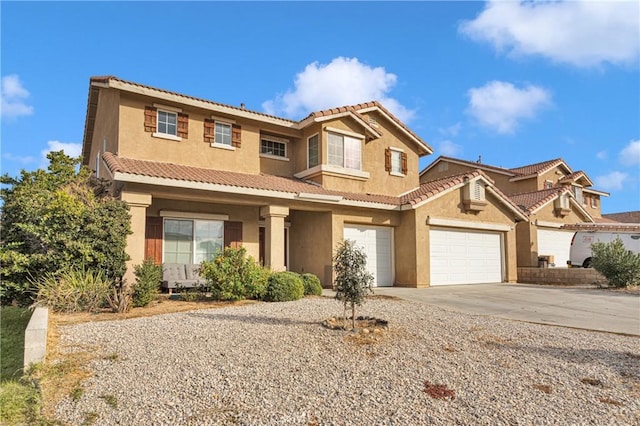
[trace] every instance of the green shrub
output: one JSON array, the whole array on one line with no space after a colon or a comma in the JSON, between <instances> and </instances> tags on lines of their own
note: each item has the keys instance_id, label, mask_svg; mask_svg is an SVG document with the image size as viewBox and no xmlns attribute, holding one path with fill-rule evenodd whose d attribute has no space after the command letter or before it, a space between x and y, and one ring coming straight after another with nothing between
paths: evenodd
<instances>
[{"instance_id":1,"label":"green shrub","mask_svg":"<svg viewBox=\"0 0 640 426\"><path fill-rule=\"evenodd\" d=\"M247 298L260 299L264 293L269 272L263 268L251 257L246 255L245 247L235 248L227 247L211 261L202 263L201 276L206 279L213 297L218 300L241 300Z\"/></svg>"},{"instance_id":2,"label":"green shrub","mask_svg":"<svg viewBox=\"0 0 640 426\"><path fill-rule=\"evenodd\" d=\"M133 297L132 301L134 307L147 307L151 301L155 300L158 296L160 283L162 279L162 269L160 265L156 265L152 259L148 258L142 264L134 266L134 273L136 277L136 281L133 287Z\"/></svg>"},{"instance_id":3,"label":"green shrub","mask_svg":"<svg viewBox=\"0 0 640 426\"><path fill-rule=\"evenodd\" d=\"M269 277L265 294L264 295L263 300L270 302L294 301L302 298L304 294L304 286L303 281L299 274L292 272L285 271L274 273Z\"/></svg>"},{"instance_id":4,"label":"green shrub","mask_svg":"<svg viewBox=\"0 0 640 426\"><path fill-rule=\"evenodd\" d=\"M304 289L304 296L313 295L318 296L322 295L323 290L319 278L315 275L310 273L306 273L301 276L303 281Z\"/></svg>"},{"instance_id":5,"label":"green shrub","mask_svg":"<svg viewBox=\"0 0 640 426\"><path fill-rule=\"evenodd\" d=\"M83 268L67 269L58 274L48 273L35 283L37 287L37 304L47 306L56 312L78 312L83 311L94 312L104 305L112 288L111 283L102 271L91 270Z\"/></svg>"},{"instance_id":6,"label":"green shrub","mask_svg":"<svg viewBox=\"0 0 640 426\"><path fill-rule=\"evenodd\" d=\"M608 280L610 285L616 287L625 287L640 284L640 253L635 253L626 249L621 239L617 238L609 243L596 242L591 246L593 255L591 261L591 266L603 275Z\"/></svg>"}]
</instances>

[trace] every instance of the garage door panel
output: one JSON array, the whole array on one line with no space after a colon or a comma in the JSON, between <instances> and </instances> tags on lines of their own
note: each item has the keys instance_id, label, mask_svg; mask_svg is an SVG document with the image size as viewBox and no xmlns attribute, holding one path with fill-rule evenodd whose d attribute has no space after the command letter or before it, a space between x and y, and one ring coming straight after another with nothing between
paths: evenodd
<instances>
[{"instance_id":1,"label":"garage door panel","mask_svg":"<svg viewBox=\"0 0 640 426\"><path fill-rule=\"evenodd\" d=\"M367 256L367 269L374 277L374 286L389 286L393 285L392 261L392 249L391 244L392 238L391 234L392 228L386 228L351 225L345 225L343 235L345 239L350 239L355 241L357 246L361 247Z\"/></svg>"},{"instance_id":2,"label":"garage door panel","mask_svg":"<svg viewBox=\"0 0 640 426\"><path fill-rule=\"evenodd\" d=\"M461 284L467 284L493 282L502 282L502 262L503 256L500 233L465 230L431 229L430 234L430 273L432 285Z\"/></svg>"}]
</instances>

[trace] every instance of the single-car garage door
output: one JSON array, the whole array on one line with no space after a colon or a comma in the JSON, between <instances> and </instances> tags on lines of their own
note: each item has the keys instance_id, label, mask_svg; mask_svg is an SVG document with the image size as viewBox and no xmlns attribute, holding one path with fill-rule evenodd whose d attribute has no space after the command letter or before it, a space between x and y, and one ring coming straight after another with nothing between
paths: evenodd
<instances>
[{"instance_id":1,"label":"single-car garage door","mask_svg":"<svg viewBox=\"0 0 640 426\"><path fill-rule=\"evenodd\" d=\"M567 262L570 258L570 253L571 241L575 231L566 231L556 230L538 229L537 233L538 241L538 256L549 255L553 256L555 267L567 267Z\"/></svg>"},{"instance_id":2,"label":"single-car garage door","mask_svg":"<svg viewBox=\"0 0 640 426\"><path fill-rule=\"evenodd\" d=\"M354 225L344 225L344 239L350 239L355 241L357 245L363 249L367 256L367 270L374 275L374 286L393 286L392 261L392 228Z\"/></svg>"},{"instance_id":3,"label":"single-car garage door","mask_svg":"<svg viewBox=\"0 0 640 426\"><path fill-rule=\"evenodd\" d=\"M431 285L468 284L502 282L502 267L503 253L500 233L465 230L443 229L430 229L430 269Z\"/></svg>"}]
</instances>

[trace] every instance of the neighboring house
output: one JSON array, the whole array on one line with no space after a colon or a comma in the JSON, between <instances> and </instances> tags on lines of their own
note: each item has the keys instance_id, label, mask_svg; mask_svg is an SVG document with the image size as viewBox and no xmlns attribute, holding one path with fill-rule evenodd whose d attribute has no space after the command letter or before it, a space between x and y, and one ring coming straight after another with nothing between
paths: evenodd
<instances>
[{"instance_id":1,"label":"neighboring house","mask_svg":"<svg viewBox=\"0 0 640 426\"><path fill-rule=\"evenodd\" d=\"M630 212L625 212L606 214L602 215L604 218L614 222L631 223L640 224L640 211L628 211Z\"/></svg>"},{"instance_id":2,"label":"neighboring house","mask_svg":"<svg viewBox=\"0 0 640 426\"><path fill-rule=\"evenodd\" d=\"M583 170L574 172L561 158L510 169L448 157L441 156L419 173L421 182L461 172L479 169L488 175L495 183L530 219L517 225L518 266L527 267L538 266L539 256L548 256L551 265L558 267L566 267L569 256L570 245L573 232L562 227L566 224L601 222L601 197L610 195L592 188L593 183Z\"/></svg>"},{"instance_id":3,"label":"neighboring house","mask_svg":"<svg viewBox=\"0 0 640 426\"><path fill-rule=\"evenodd\" d=\"M433 152L428 145L377 101L314 112L299 122L142 85L112 77L92 77L90 83L83 148L83 163L93 169L99 177L112 181L115 194L130 205L133 234L129 236L127 248L132 264L140 264L147 256L159 263L198 263L213 256L222 246L244 246L249 254L273 269L316 273L325 287L332 286L332 257L337 244L344 238L354 239L368 254L368 266L378 286L420 286L479 282L516 281L516 221L527 221L527 216L499 189L484 171L470 171L420 184L418 159Z\"/></svg>"}]
</instances>

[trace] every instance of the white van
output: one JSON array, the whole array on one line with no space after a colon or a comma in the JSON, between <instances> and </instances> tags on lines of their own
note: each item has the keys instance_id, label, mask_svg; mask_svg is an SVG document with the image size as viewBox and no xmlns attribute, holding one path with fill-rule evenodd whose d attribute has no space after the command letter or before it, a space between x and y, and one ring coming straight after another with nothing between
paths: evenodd
<instances>
[{"instance_id":1,"label":"white van","mask_svg":"<svg viewBox=\"0 0 640 426\"><path fill-rule=\"evenodd\" d=\"M621 239L625 247L629 250L636 253L640 253L640 233L626 232L594 231L579 231L575 233L571 242L569 266L574 267L590 267L592 254L591 245L597 242L609 243L617 238Z\"/></svg>"}]
</instances>

